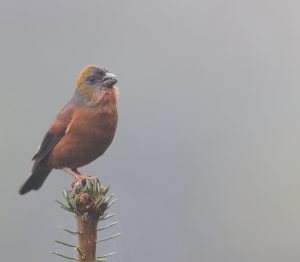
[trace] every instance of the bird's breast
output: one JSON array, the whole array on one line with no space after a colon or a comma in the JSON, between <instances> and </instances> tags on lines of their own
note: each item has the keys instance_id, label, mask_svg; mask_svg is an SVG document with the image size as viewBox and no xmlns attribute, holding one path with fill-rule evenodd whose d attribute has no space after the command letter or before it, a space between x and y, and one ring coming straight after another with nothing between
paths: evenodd
<instances>
[{"instance_id":1,"label":"bird's breast","mask_svg":"<svg viewBox=\"0 0 300 262\"><path fill-rule=\"evenodd\" d=\"M102 99L98 104L92 107L78 107L75 111L72 120L71 120L65 135L53 149L49 158L50 164L55 168L60 168L65 167L76 168L87 164L95 159L104 153L111 143L115 134L117 124L118 116L115 100L114 98L107 96Z\"/></svg>"}]
</instances>

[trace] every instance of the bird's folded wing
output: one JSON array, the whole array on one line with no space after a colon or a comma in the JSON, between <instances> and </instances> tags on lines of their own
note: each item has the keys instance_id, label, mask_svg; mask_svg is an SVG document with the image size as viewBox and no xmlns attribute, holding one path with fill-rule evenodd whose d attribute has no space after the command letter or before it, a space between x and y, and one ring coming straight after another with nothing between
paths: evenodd
<instances>
[{"instance_id":1,"label":"bird's folded wing","mask_svg":"<svg viewBox=\"0 0 300 262\"><path fill-rule=\"evenodd\" d=\"M33 156L32 160L35 160L35 165L42 161L53 148L62 138L66 133L68 130L74 114L74 111L75 107L71 104L67 104L63 109L57 116L50 127L48 131L44 137L42 142L39 148L37 153Z\"/></svg>"}]
</instances>

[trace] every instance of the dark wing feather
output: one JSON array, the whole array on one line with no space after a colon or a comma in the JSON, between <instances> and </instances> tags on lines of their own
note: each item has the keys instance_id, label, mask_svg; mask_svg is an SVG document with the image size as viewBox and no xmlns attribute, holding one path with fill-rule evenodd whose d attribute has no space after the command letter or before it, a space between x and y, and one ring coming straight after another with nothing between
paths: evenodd
<instances>
[{"instance_id":1,"label":"dark wing feather","mask_svg":"<svg viewBox=\"0 0 300 262\"><path fill-rule=\"evenodd\" d=\"M39 148L37 153L33 156L32 160L35 160L36 162L40 162L49 152L58 142L64 135L65 131L60 134L53 134L49 132L47 132L43 139L42 143Z\"/></svg>"},{"instance_id":2,"label":"dark wing feather","mask_svg":"<svg viewBox=\"0 0 300 262\"><path fill-rule=\"evenodd\" d=\"M57 116L50 127L43 140L39 148L37 153L33 156L32 160L36 161L35 162L34 166L36 166L42 161L65 134L72 119L74 112L75 108L73 103L68 103Z\"/></svg>"}]
</instances>

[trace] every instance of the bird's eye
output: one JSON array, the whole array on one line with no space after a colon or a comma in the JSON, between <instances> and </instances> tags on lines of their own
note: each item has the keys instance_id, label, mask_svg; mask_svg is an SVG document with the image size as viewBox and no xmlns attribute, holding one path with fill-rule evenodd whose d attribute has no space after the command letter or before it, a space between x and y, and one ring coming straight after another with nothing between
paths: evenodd
<instances>
[{"instance_id":1,"label":"bird's eye","mask_svg":"<svg viewBox=\"0 0 300 262\"><path fill-rule=\"evenodd\" d=\"M89 83L94 83L96 79L94 78L96 77L89 77L88 80Z\"/></svg>"}]
</instances>

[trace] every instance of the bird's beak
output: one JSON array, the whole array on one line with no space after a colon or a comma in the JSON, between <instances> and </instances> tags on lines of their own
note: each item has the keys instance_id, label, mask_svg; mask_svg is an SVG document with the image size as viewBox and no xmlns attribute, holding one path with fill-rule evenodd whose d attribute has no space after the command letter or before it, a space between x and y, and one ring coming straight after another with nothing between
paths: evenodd
<instances>
[{"instance_id":1,"label":"bird's beak","mask_svg":"<svg viewBox=\"0 0 300 262\"><path fill-rule=\"evenodd\" d=\"M115 75L112 73L105 73L105 78L115 78L116 79L117 78L116 75Z\"/></svg>"},{"instance_id":2,"label":"bird's beak","mask_svg":"<svg viewBox=\"0 0 300 262\"><path fill-rule=\"evenodd\" d=\"M106 72L100 84L100 87L113 87L113 85L115 85L118 81L116 75Z\"/></svg>"}]
</instances>

